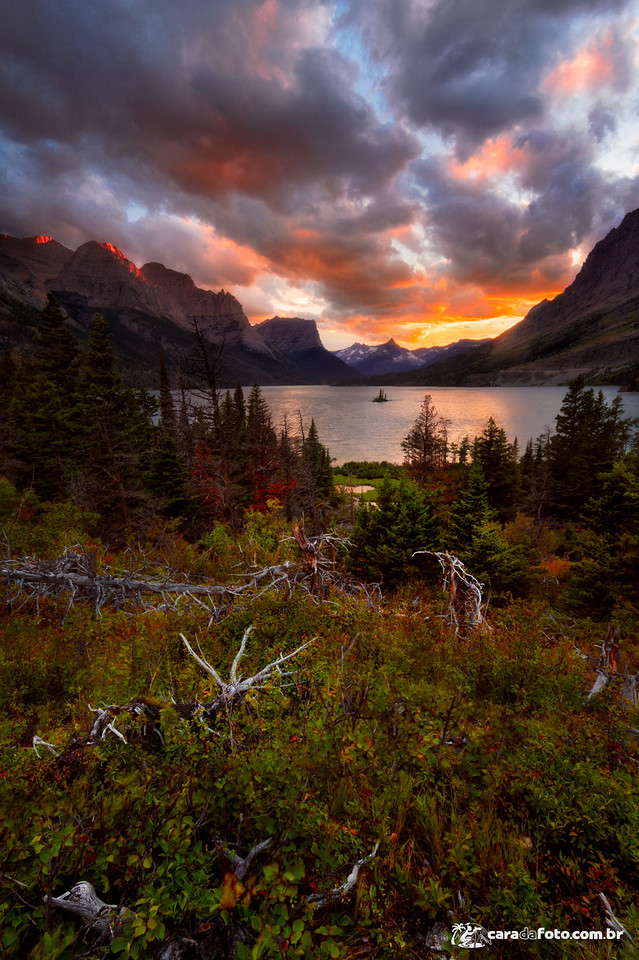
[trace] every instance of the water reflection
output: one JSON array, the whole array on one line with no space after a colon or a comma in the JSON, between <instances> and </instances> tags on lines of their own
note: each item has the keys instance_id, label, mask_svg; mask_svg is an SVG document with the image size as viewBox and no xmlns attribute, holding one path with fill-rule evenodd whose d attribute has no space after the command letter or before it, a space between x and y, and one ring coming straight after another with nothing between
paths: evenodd
<instances>
[{"instance_id":1,"label":"water reflection","mask_svg":"<svg viewBox=\"0 0 639 960\"><path fill-rule=\"evenodd\" d=\"M275 426L280 426L286 414L290 421L297 421L300 413L306 428L314 417L322 442L327 445L335 462L340 464L348 460L386 460L402 463L401 442L414 422L425 394L430 393L439 414L449 420L449 440L454 443L468 434L471 438L480 433L491 415L512 441L517 436L522 451L528 439L538 437L549 426L552 430L567 387L502 387L498 388L384 387L390 402L382 404L372 402L379 388L363 387L294 386L271 386L261 388L272 414ZM639 416L639 394L621 394L627 416ZM603 392L608 402L618 395L616 387L604 387Z\"/></svg>"}]
</instances>

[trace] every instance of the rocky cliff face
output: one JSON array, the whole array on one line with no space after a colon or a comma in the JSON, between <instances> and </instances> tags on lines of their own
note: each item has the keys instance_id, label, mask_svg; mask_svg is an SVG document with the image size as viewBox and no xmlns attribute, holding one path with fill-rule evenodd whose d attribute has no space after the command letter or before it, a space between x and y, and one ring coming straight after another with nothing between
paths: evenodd
<instances>
[{"instance_id":1,"label":"rocky cliff face","mask_svg":"<svg viewBox=\"0 0 639 960\"><path fill-rule=\"evenodd\" d=\"M0 293L5 305L14 299L38 310L42 308L46 300L47 290L47 282L57 275L73 252L50 237L41 236L19 239L2 234L0 238ZM11 312L6 307L1 313Z\"/></svg>"},{"instance_id":2,"label":"rocky cliff face","mask_svg":"<svg viewBox=\"0 0 639 960\"><path fill-rule=\"evenodd\" d=\"M197 287L190 276L167 268L160 263L152 262L144 265L140 272L145 281L153 287L157 296L160 310L186 329L191 330L193 318L197 320L203 332L213 340L224 339L229 346L239 344L256 353L276 359L276 354L250 324L239 301L231 294L222 290L217 293Z\"/></svg>"},{"instance_id":3,"label":"rocky cliff face","mask_svg":"<svg viewBox=\"0 0 639 960\"><path fill-rule=\"evenodd\" d=\"M316 323L313 319L291 318L284 318L277 316L258 324L255 328L270 345L294 361L297 366L302 370L307 383L330 383L352 376L356 372L353 368L326 349L321 342Z\"/></svg>"},{"instance_id":4,"label":"rocky cliff face","mask_svg":"<svg viewBox=\"0 0 639 960\"><path fill-rule=\"evenodd\" d=\"M639 209L625 216L621 224L595 245L572 284L552 301L545 300L535 306L522 321L494 341L495 356L516 352L524 359L534 360L540 349L547 352L577 349L595 334L622 336L624 325L632 340L632 313L636 313L636 302L639 297ZM613 352L618 355L618 345L614 345Z\"/></svg>"},{"instance_id":5,"label":"rocky cliff face","mask_svg":"<svg viewBox=\"0 0 639 960\"><path fill-rule=\"evenodd\" d=\"M102 313L111 325L117 354L124 369L135 370L134 380L153 385L160 349L170 365L182 361L193 347L192 324L196 319L207 341L225 346L223 359L228 383L285 383L328 382L353 374L353 370L333 357L322 345L314 321L276 318L260 326L251 326L237 298L223 290L218 292L197 288L191 277L151 261L139 269L114 244L91 241L72 251L49 237L20 239L1 235L0 240L0 347L16 345L27 350L37 313L45 303L47 292L53 292L69 315L71 325L79 332L87 329L96 311Z\"/></svg>"},{"instance_id":6,"label":"rocky cliff face","mask_svg":"<svg viewBox=\"0 0 639 960\"><path fill-rule=\"evenodd\" d=\"M311 319L293 318L284 318L276 316L256 325L256 329L264 340L288 355L296 355L318 347L323 347L315 321Z\"/></svg>"},{"instance_id":7,"label":"rocky cliff face","mask_svg":"<svg viewBox=\"0 0 639 960\"><path fill-rule=\"evenodd\" d=\"M116 310L121 309L138 310L152 314L159 313L159 304L153 288L144 278L136 266L116 247L109 243L91 241L79 247L66 262L58 275L49 281L49 287L61 296L72 294L85 301L88 306L99 305Z\"/></svg>"}]
</instances>

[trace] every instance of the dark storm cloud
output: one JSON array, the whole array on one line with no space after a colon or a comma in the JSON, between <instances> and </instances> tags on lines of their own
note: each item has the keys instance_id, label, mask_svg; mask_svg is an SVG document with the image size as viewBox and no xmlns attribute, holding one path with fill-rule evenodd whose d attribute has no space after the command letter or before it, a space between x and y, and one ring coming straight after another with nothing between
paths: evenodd
<instances>
[{"instance_id":1,"label":"dark storm cloud","mask_svg":"<svg viewBox=\"0 0 639 960\"><path fill-rule=\"evenodd\" d=\"M598 15L624 8L622 0L354 0L336 27L334 0L136 0L23 0L0 11L0 230L18 234L49 233L73 247L87 239L112 240L137 262L157 258L211 286L250 285L256 277L281 278L327 299L336 314L387 317L408 304L431 304L443 270L456 297L459 283L525 289L533 272L555 284L565 273L573 246L597 239L639 200L635 182L606 175L597 167L593 144L604 141L623 121L610 97L622 97L634 80L634 38ZM455 171L454 167L503 140L515 158L507 180ZM561 129L548 104L584 82L592 93L581 129ZM581 39L592 44L591 73L580 74L575 25L587 15L594 26ZM423 244L415 224L425 227L428 243Z\"/></svg>"},{"instance_id":2,"label":"dark storm cloud","mask_svg":"<svg viewBox=\"0 0 639 960\"><path fill-rule=\"evenodd\" d=\"M416 179L426 213L425 223L432 243L450 260L449 274L461 282L471 282L485 287L526 285L533 269L552 286L569 277L566 272L572 265L567 253L581 244L591 246L639 202L639 179L609 178L594 166L591 148L585 136L560 134L545 130L531 132L514 140L512 146L517 152L516 180L519 189L529 192L532 198L526 205L483 178L461 180L439 159L415 164Z\"/></svg>"},{"instance_id":3,"label":"dark storm cloud","mask_svg":"<svg viewBox=\"0 0 639 960\"><path fill-rule=\"evenodd\" d=\"M390 100L405 111L412 122L420 126L437 128L443 135L455 138L461 156L485 139L518 123L538 121L543 115L545 107L539 84L545 70L566 49L567 16L590 15L623 7L623 0L527 0L438 0L428 3L412 0L397 5L396 0L360 0L357 17L369 44L381 61L389 65L386 87Z\"/></svg>"},{"instance_id":4,"label":"dark storm cloud","mask_svg":"<svg viewBox=\"0 0 639 960\"><path fill-rule=\"evenodd\" d=\"M382 129L369 106L350 93L354 79L351 69L335 51L314 49L302 50L294 57L290 83L283 82L276 72L265 77L253 68L269 66L269 50L259 49L261 61L256 66L251 33L238 24L260 5L220 3L155 6L151 4L88 5L83 3L60 5L37 0L28 0L26 5L8 11L6 28L0 33L0 96L5 130L21 143L39 146L47 140L74 145L74 151L92 164L127 157L169 176L186 192L214 196L235 189L279 202L298 186L325 180L326 191L368 193L383 188L417 151L415 141L399 128ZM288 12L306 5L287 3Z\"/></svg>"}]
</instances>

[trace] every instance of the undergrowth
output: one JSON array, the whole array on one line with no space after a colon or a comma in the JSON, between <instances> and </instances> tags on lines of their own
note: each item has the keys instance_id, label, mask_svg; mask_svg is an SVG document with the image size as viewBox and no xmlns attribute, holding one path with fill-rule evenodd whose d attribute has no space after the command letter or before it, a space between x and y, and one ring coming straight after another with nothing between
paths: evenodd
<instances>
[{"instance_id":1,"label":"undergrowth","mask_svg":"<svg viewBox=\"0 0 639 960\"><path fill-rule=\"evenodd\" d=\"M69 604L65 597L2 607L0 671L0 851L2 955L8 958L149 957L166 936L179 928L193 935L211 923L234 933L237 958L429 956L433 928L451 931L454 923L477 923L488 929L603 930L602 892L635 938L639 932L639 809L636 798L638 711L621 703L617 684L588 701L594 674L575 650L602 642L605 625L556 612L557 582L526 599L504 601L489 614L491 632L464 640L446 630L441 616L446 601L438 583L418 579L376 604L334 590L322 603L301 592L265 592L255 600L236 599L216 624L194 606L136 614ZM181 720L179 704L212 700L212 680L187 653L181 633L227 678L243 632L253 625L242 670L245 676L310 639L314 641L294 662L290 685L273 682L207 723ZM196 549L167 536L159 549L108 555L114 564L231 572L234 546L219 531ZM80 880L89 881L103 900L129 908L131 917L109 945L95 945L73 917L42 902L69 889ZM93 720L88 706L125 703L140 696L159 707L161 737L145 738L132 725L126 731L126 743L113 736L92 747L80 746ZM587 945L531 941L491 945L495 957L588 956ZM355 862L369 856L379 843L377 854L364 865L353 894L316 911L311 897L340 887ZM251 541L261 563L288 550L260 519ZM625 608L623 657L638 669L636 612ZM242 881L233 872L233 862L266 838L273 839ZM30 747L35 734L58 748L60 756ZM92 543L99 567L107 554L100 543Z\"/></svg>"}]
</instances>

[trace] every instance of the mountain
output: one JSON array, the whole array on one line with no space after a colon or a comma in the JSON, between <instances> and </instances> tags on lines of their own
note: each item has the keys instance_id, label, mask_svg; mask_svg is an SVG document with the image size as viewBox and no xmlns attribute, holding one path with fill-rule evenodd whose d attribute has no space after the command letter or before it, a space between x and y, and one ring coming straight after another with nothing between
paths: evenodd
<instances>
[{"instance_id":1,"label":"mountain","mask_svg":"<svg viewBox=\"0 0 639 960\"><path fill-rule=\"evenodd\" d=\"M277 316L258 324L255 328L266 342L294 361L297 366L305 375L307 383L321 383L334 382L354 375L354 368L326 349L321 342L316 323L313 319L291 318L282 318Z\"/></svg>"},{"instance_id":2,"label":"mountain","mask_svg":"<svg viewBox=\"0 0 639 960\"><path fill-rule=\"evenodd\" d=\"M164 354L168 368L188 368L188 357L194 347L193 326L194 320L210 344L224 344L222 357L224 385L243 384L330 382L356 372L338 361L323 347L313 321L298 321L313 326L315 333L312 349L287 351L287 340L261 334L259 326L251 326L237 298L224 290L217 292L198 288L190 276L153 262L139 268L111 243L87 242L74 251L45 236L23 239L0 235L0 349L9 346L28 351L46 295L52 291L68 315L68 323L80 340L86 339L94 314L99 311L110 324L119 368L127 380L140 386L155 386L160 353Z\"/></svg>"},{"instance_id":3,"label":"mountain","mask_svg":"<svg viewBox=\"0 0 639 960\"><path fill-rule=\"evenodd\" d=\"M590 383L628 383L639 368L639 209L629 214L592 249L572 284L551 301L544 300L531 309L523 320L495 339L461 355L437 361L423 372L401 375L393 382L417 385L489 385L565 383L582 373Z\"/></svg>"},{"instance_id":4,"label":"mountain","mask_svg":"<svg viewBox=\"0 0 639 960\"><path fill-rule=\"evenodd\" d=\"M485 341L462 340L443 346L426 347L413 350L399 346L392 337L385 343L374 346L357 343L335 352L335 355L352 366L364 377L375 376L379 377L423 368L439 359L457 354Z\"/></svg>"}]
</instances>

